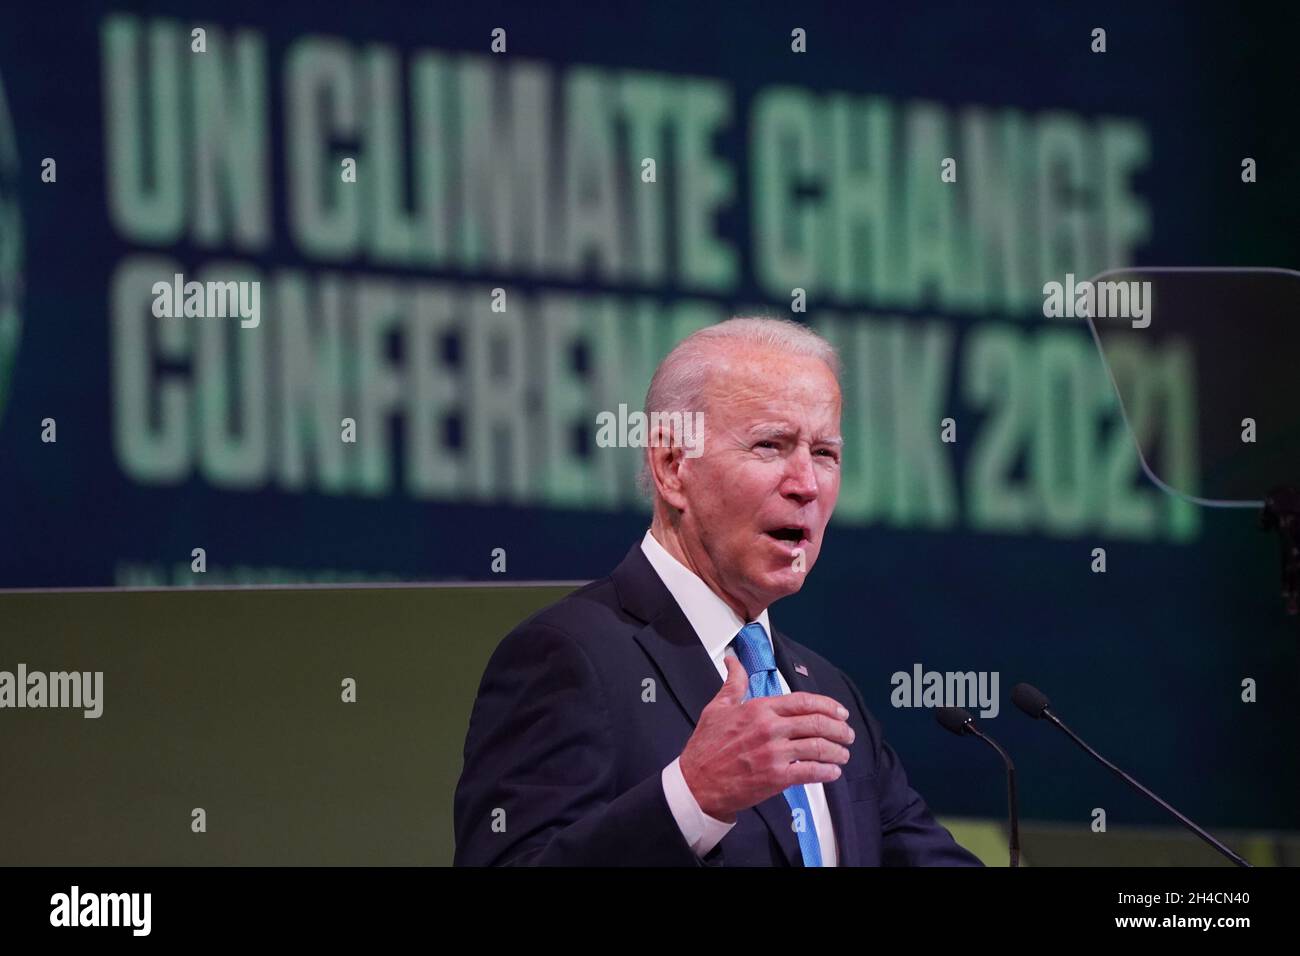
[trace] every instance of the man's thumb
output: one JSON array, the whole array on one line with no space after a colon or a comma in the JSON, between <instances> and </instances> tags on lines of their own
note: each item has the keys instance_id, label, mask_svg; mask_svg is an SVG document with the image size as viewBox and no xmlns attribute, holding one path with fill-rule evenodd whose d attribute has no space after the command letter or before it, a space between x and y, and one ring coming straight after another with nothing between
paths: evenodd
<instances>
[{"instance_id":1,"label":"man's thumb","mask_svg":"<svg viewBox=\"0 0 1300 956\"><path fill-rule=\"evenodd\" d=\"M742 663L734 656L728 655L723 658L727 670L727 677L718 695L738 703L748 691L748 676Z\"/></svg>"}]
</instances>

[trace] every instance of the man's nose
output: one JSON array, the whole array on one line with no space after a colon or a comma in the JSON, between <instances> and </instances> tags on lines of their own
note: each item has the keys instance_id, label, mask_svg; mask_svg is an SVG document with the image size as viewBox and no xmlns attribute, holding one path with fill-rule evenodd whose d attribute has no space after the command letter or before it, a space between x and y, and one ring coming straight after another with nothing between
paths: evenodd
<instances>
[{"instance_id":1,"label":"man's nose","mask_svg":"<svg viewBox=\"0 0 1300 956\"><path fill-rule=\"evenodd\" d=\"M813 500L818 496L818 488L816 472L812 462L811 449L800 444L787 460L787 469L782 488L783 495L805 502Z\"/></svg>"}]
</instances>

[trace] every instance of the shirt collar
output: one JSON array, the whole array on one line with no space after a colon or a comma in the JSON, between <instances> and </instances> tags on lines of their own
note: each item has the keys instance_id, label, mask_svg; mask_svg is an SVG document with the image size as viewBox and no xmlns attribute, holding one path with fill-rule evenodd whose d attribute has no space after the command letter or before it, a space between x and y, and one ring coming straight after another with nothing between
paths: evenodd
<instances>
[{"instance_id":1,"label":"shirt collar","mask_svg":"<svg viewBox=\"0 0 1300 956\"><path fill-rule=\"evenodd\" d=\"M642 551L681 609L715 664L721 663L728 645L747 623L700 578L665 549L648 529L641 544ZM768 610L764 609L756 619L763 627L771 644L771 632Z\"/></svg>"}]
</instances>

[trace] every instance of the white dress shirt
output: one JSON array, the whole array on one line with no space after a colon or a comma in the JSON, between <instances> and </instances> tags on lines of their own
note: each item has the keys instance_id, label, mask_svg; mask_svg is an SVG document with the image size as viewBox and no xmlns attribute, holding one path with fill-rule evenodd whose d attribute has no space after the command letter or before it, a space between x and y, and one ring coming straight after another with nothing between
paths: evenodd
<instances>
[{"instance_id":1,"label":"white dress shirt","mask_svg":"<svg viewBox=\"0 0 1300 956\"><path fill-rule=\"evenodd\" d=\"M727 673L724 657L737 655L729 645L746 623L695 574L676 559L647 531L641 545L642 551L681 609L703 645L723 681ZM661 778L669 807L687 843L700 858L714 848L735 824L717 820L704 812L684 780L678 757L662 771ZM839 857L823 784L804 784L819 842L823 866L836 866ZM765 608L757 618L772 641L768 613ZM789 685L778 669L777 677L783 693L790 693Z\"/></svg>"}]
</instances>

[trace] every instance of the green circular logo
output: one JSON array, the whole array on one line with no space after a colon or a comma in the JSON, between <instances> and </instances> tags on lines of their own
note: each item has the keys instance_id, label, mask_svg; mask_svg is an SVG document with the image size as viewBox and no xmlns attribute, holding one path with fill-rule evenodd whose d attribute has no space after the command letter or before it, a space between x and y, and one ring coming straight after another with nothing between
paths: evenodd
<instances>
[{"instance_id":1,"label":"green circular logo","mask_svg":"<svg viewBox=\"0 0 1300 956\"><path fill-rule=\"evenodd\" d=\"M0 419L3 415L19 343L21 327L23 241L18 178L19 159L14 131L2 80L0 78Z\"/></svg>"}]
</instances>

